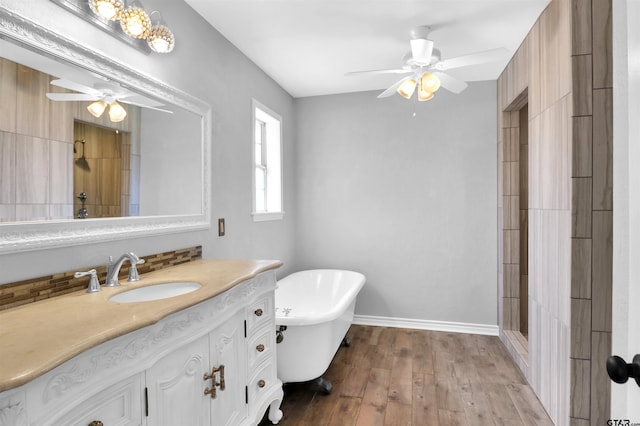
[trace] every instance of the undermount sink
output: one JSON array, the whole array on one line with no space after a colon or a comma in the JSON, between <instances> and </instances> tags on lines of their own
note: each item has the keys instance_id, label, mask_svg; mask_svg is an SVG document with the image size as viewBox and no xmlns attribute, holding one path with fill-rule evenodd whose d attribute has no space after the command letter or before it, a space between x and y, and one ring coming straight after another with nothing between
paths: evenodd
<instances>
[{"instance_id":1,"label":"undermount sink","mask_svg":"<svg viewBox=\"0 0 640 426\"><path fill-rule=\"evenodd\" d=\"M189 293L201 288L201 284L194 282L184 281L186 282L179 282L161 283L133 289L122 292L114 295L109 300L113 302L126 303L150 301L165 299Z\"/></svg>"}]
</instances>

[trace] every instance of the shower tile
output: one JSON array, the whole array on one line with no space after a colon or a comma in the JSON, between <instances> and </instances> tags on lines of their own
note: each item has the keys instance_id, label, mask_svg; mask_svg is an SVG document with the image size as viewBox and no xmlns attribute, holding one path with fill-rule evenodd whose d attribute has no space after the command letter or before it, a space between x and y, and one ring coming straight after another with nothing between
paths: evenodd
<instances>
[{"instance_id":1,"label":"shower tile","mask_svg":"<svg viewBox=\"0 0 640 426\"><path fill-rule=\"evenodd\" d=\"M17 87L15 83L17 78L17 64L6 59L0 58L0 131L15 133L16 127L16 113L17 91Z\"/></svg>"},{"instance_id":2,"label":"shower tile","mask_svg":"<svg viewBox=\"0 0 640 426\"><path fill-rule=\"evenodd\" d=\"M572 137L573 141L572 146L572 177L592 177L593 131L593 121L592 116L584 116L582 117L572 117Z\"/></svg>"},{"instance_id":3,"label":"shower tile","mask_svg":"<svg viewBox=\"0 0 640 426\"><path fill-rule=\"evenodd\" d=\"M47 139L49 136L49 116L50 102L47 101L46 94L51 87L49 83L50 77L45 74L29 68L22 65L18 65L17 80L18 83L16 107L16 133L23 135L30 135L36 137ZM42 118L34 121L33 116Z\"/></svg>"},{"instance_id":4,"label":"shower tile","mask_svg":"<svg viewBox=\"0 0 640 426\"><path fill-rule=\"evenodd\" d=\"M592 21L591 0L573 0L572 17L573 30L572 31L572 55L579 55L590 54L592 51Z\"/></svg>"},{"instance_id":5,"label":"shower tile","mask_svg":"<svg viewBox=\"0 0 640 426\"><path fill-rule=\"evenodd\" d=\"M613 210L613 177L612 173L613 163L613 131L612 133L613 120L612 89L594 90L593 143L593 210Z\"/></svg>"},{"instance_id":6,"label":"shower tile","mask_svg":"<svg viewBox=\"0 0 640 426\"><path fill-rule=\"evenodd\" d=\"M16 220L16 212L15 205L13 204L0 204L0 222L11 222Z\"/></svg>"},{"instance_id":7,"label":"shower tile","mask_svg":"<svg viewBox=\"0 0 640 426\"><path fill-rule=\"evenodd\" d=\"M45 204L16 204L16 221L41 220L45 220L49 219L49 205Z\"/></svg>"},{"instance_id":8,"label":"shower tile","mask_svg":"<svg viewBox=\"0 0 640 426\"><path fill-rule=\"evenodd\" d=\"M592 178L572 178L572 217L571 236L575 238L590 238L592 225Z\"/></svg>"},{"instance_id":9,"label":"shower tile","mask_svg":"<svg viewBox=\"0 0 640 426\"><path fill-rule=\"evenodd\" d=\"M28 136L18 135L16 139L16 159L15 168L16 172L15 176L16 180L16 203L20 204L39 203L43 204L48 202L49 190L49 152L50 148L47 140Z\"/></svg>"},{"instance_id":10,"label":"shower tile","mask_svg":"<svg viewBox=\"0 0 640 426\"><path fill-rule=\"evenodd\" d=\"M15 202L15 150L16 148L15 135L10 133L0 132L0 181L3 183L0 186L0 203L5 204L11 204Z\"/></svg>"},{"instance_id":11,"label":"shower tile","mask_svg":"<svg viewBox=\"0 0 640 426\"><path fill-rule=\"evenodd\" d=\"M63 142L50 141L50 165L51 169L50 184L50 195L49 199L51 203L58 204L69 204L73 202L72 196L73 190L73 147L70 143Z\"/></svg>"},{"instance_id":12,"label":"shower tile","mask_svg":"<svg viewBox=\"0 0 640 426\"><path fill-rule=\"evenodd\" d=\"M589 116L593 113L592 86L592 56L588 53L587 55L572 56L573 86L573 110L575 116Z\"/></svg>"},{"instance_id":13,"label":"shower tile","mask_svg":"<svg viewBox=\"0 0 640 426\"><path fill-rule=\"evenodd\" d=\"M591 261L592 243L591 239L580 239L572 238L571 261L571 297L589 299L591 298Z\"/></svg>"}]
</instances>

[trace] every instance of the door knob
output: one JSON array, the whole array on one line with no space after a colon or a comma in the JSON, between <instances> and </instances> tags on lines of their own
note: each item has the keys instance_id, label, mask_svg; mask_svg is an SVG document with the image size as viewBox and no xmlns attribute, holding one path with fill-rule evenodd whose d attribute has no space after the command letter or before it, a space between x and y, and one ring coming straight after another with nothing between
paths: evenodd
<instances>
[{"instance_id":1,"label":"door knob","mask_svg":"<svg viewBox=\"0 0 640 426\"><path fill-rule=\"evenodd\" d=\"M614 355L607 358L606 367L610 379L615 382L621 384L627 382L630 377L635 379L636 383L640 386L640 353L634 356L632 363L627 363L623 358Z\"/></svg>"}]
</instances>

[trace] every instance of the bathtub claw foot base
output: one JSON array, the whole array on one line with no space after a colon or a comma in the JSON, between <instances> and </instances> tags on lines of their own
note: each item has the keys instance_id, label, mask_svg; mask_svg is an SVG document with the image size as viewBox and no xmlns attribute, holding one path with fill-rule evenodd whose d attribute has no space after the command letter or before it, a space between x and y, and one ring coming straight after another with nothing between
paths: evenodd
<instances>
[{"instance_id":1,"label":"bathtub claw foot base","mask_svg":"<svg viewBox=\"0 0 640 426\"><path fill-rule=\"evenodd\" d=\"M330 395L332 391L332 384L331 382L326 380L322 376L312 381L314 387L319 391L325 394L326 395Z\"/></svg>"},{"instance_id":2,"label":"bathtub claw foot base","mask_svg":"<svg viewBox=\"0 0 640 426\"><path fill-rule=\"evenodd\" d=\"M348 337L344 337L341 343L341 346L344 347L350 347L351 343L351 341Z\"/></svg>"}]
</instances>

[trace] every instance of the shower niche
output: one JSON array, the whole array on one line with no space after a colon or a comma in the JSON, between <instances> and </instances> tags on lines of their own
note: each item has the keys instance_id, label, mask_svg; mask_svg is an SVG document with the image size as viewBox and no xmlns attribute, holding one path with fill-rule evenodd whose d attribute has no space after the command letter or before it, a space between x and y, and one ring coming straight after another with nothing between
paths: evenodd
<instances>
[{"instance_id":1,"label":"shower niche","mask_svg":"<svg viewBox=\"0 0 640 426\"><path fill-rule=\"evenodd\" d=\"M139 166L139 160L132 156L132 137L131 133L80 121L74 121L73 178L74 208L75 219L117 217L137 215L138 205L136 186Z\"/></svg>"}]
</instances>

